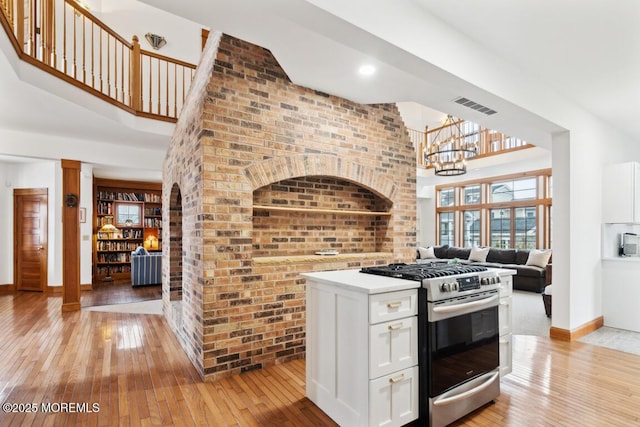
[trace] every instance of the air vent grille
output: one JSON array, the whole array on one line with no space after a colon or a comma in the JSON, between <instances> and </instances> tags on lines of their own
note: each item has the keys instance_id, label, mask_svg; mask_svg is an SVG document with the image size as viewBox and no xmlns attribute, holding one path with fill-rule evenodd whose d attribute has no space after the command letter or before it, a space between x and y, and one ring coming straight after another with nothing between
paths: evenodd
<instances>
[{"instance_id":1,"label":"air vent grille","mask_svg":"<svg viewBox=\"0 0 640 427\"><path fill-rule=\"evenodd\" d=\"M482 105L463 97L461 97L454 99L454 103L455 102L462 105L482 113L486 115L492 115L497 113L497 111Z\"/></svg>"}]
</instances>

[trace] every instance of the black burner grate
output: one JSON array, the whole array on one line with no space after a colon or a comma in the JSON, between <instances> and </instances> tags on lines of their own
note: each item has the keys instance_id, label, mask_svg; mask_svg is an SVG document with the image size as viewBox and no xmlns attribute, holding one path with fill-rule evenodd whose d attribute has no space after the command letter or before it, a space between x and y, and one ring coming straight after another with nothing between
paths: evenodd
<instances>
[{"instance_id":1,"label":"black burner grate","mask_svg":"<svg viewBox=\"0 0 640 427\"><path fill-rule=\"evenodd\" d=\"M463 274L487 271L486 267L462 264L435 263L419 264L406 264L401 263L397 264L390 264L386 266L362 267L361 272L365 273L385 276L417 281L421 281L426 279Z\"/></svg>"}]
</instances>

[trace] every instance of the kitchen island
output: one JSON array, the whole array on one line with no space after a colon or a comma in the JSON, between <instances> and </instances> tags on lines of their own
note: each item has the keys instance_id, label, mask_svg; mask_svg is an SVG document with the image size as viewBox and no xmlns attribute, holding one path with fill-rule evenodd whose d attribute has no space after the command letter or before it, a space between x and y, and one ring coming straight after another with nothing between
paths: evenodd
<instances>
[{"instance_id":1,"label":"kitchen island","mask_svg":"<svg viewBox=\"0 0 640 427\"><path fill-rule=\"evenodd\" d=\"M365 274L356 269L301 274L307 280L306 347L306 396L339 424L353 426L402 426L420 417L420 402L418 354L418 305L420 282L411 280ZM500 362L502 375L510 372L511 302L512 270L502 270L498 272L503 281L500 290Z\"/></svg>"},{"instance_id":2,"label":"kitchen island","mask_svg":"<svg viewBox=\"0 0 640 427\"><path fill-rule=\"evenodd\" d=\"M368 426L379 425L400 426L418 418L418 378L417 303L419 282L365 274L356 269L302 274L307 279L306 362L306 396L339 424L346 426Z\"/></svg>"}]
</instances>

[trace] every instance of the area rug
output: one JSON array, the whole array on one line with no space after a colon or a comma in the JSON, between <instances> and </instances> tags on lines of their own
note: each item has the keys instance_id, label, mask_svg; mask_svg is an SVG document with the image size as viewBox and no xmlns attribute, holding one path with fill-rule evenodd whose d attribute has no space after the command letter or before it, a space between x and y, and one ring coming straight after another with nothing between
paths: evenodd
<instances>
[{"instance_id":1,"label":"area rug","mask_svg":"<svg viewBox=\"0 0 640 427\"><path fill-rule=\"evenodd\" d=\"M153 300L130 303L116 304L97 306L83 307L83 310L91 311L110 312L144 314L162 314L162 300L158 299L159 300Z\"/></svg>"},{"instance_id":2,"label":"area rug","mask_svg":"<svg viewBox=\"0 0 640 427\"><path fill-rule=\"evenodd\" d=\"M634 354L640 355L640 333L608 327L605 326L600 328L593 332L577 340L580 342L608 348Z\"/></svg>"}]
</instances>

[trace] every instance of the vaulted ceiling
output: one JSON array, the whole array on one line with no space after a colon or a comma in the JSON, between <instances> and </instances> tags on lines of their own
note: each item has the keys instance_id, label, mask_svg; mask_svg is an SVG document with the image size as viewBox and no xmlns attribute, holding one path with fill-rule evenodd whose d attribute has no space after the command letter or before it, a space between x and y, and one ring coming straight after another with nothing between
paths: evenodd
<instances>
[{"instance_id":1,"label":"vaulted ceiling","mask_svg":"<svg viewBox=\"0 0 640 427\"><path fill-rule=\"evenodd\" d=\"M143 0L151 5L271 49L294 82L365 103L376 102L415 101L444 112L467 118L545 146L548 139L544 136L562 128L536 110L535 97L559 97L613 125L627 135L640 140L640 43L640 2L629 0L606 2L598 0L524 0L515 2L460 0L411 0L399 2L380 0L282 0L270 1L232 0L197 0L186 2L167 0ZM494 116L485 116L451 102L460 95L499 111ZM377 73L364 79L355 72L364 62L377 66ZM531 105L517 105L508 99L514 91L532 99Z\"/></svg>"}]
</instances>

